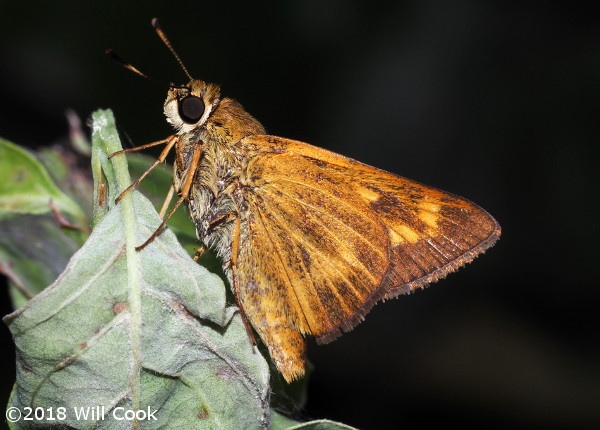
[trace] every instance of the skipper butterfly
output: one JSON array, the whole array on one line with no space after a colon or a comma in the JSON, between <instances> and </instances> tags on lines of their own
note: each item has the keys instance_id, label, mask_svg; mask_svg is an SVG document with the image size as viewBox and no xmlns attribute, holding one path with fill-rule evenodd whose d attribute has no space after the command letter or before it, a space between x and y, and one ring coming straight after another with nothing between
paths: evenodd
<instances>
[{"instance_id":1,"label":"skipper butterfly","mask_svg":"<svg viewBox=\"0 0 600 430\"><path fill-rule=\"evenodd\" d=\"M304 374L305 335L315 336L318 343L330 342L359 324L376 302L409 293L443 277L469 262L496 242L501 233L500 225L484 210L468 200L373 167L303 142L267 135L262 125L235 100L221 95L219 86L192 78L155 19L152 26L180 63L190 81L180 86L170 84L164 108L167 119L175 129L175 134L163 140L113 154L135 151L163 143L165 147L155 163L135 182L134 186L174 148L175 154L173 187L180 197L159 228L140 249L155 238L164 227L168 218L182 203L186 203L198 234L205 246L213 248L222 259L223 266L250 337L254 341L252 327L266 346L277 368L288 383ZM148 77L109 50L108 54L139 75Z\"/></svg>"}]
</instances>

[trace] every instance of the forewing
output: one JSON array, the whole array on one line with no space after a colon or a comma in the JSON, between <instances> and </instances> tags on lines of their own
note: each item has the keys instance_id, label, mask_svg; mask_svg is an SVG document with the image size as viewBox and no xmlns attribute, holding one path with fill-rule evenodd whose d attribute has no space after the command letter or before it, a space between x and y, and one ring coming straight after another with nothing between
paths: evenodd
<instances>
[{"instance_id":1,"label":"forewing","mask_svg":"<svg viewBox=\"0 0 600 430\"><path fill-rule=\"evenodd\" d=\"M265 336L279 338L272 325L315 335L321 343L329 341L358 324L377 300L412 291L442 277L469 261L494 243L501 231L494 218L469 201L363 164L337 154L300 142L269 136L254 136L242 140L238 146L251 157L241 179L244 186L244 200L247 206L241 221L245 233L240 240L240 266L253 268L239 273L239 286L244 307L255 327L266 342ZM245 297L261 297L260 300L246 301Z\"/></svg>"}]
</instances>

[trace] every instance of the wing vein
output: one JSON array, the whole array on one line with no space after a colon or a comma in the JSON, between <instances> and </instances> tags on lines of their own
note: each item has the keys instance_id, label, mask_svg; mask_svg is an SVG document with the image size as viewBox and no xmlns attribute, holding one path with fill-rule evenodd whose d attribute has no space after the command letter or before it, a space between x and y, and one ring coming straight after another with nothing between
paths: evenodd
<instances>
[{"instance_id":1,"label":"wing vein","mask_svg":"<svg viewBox=\"0 0 600 430\"><path fill-rule=\"evenodd\" d=\"M385 259L387 258L387 254L382 253L381 251L372 245L371 241L359 232L342 222L337 218L333 215L329 213L324 211L317 206L312 205L297 198L279 189L277 190L294 201L314 211L322 214L332 219L336 220L344 227L348 230L354 233L365 243L378 254ZM306 186L306 187L319 192L324 195L328 197L334 198L342 202L347 206L353 209L356 209L342 200L328 193L323 192L315 188ZM295 181L288 181L298 184L302 185L303 183ZM326 225L321 223L322 226L327 227Z\"/></svg>"},{"instance_id":2,"label":"wing vein","mask_svg":"<svg viewBox=\"0 0 600 430\"><path fill-rule=\"evenodd\" d=\"M290 277L287 266L284 263L284 261L281 255L279 247L277 247L264 223L263 215L258 207L257 210L262 228L264 231L266 236L275 250L279 261L282 266L289 284L292 286L292 290L298 306L302 309L301 301L300 301L294 288L293 283ZM304 309L302 317L304 317L305 323L308 327L308 322L305 315L304 316Z\"/></svg>"},{"instance_id":3,"label":"wing vein","mask_svg":"<svg viewBox=\"0 0 600 430\"><path fill-rule=\"evenodd\" d=\"M339 271L337 267L331 262L327 255L326 255L318 248L314 246L307 242L307 246L311 248L314 251L322 256L322 260L334 270L349 286L354 284L346 277L344 273ZM278 216L274 210L273 215L278 218L281 222L281 226L287 231L289 235L297 239L297 237L290 229L285 226L285 220ZM334 292L339 299L340 297L340 303L343 303L344 301L337 289ZM370 274L367 267L359 260L354 260L361 264L365 268L366 272ZM360 300L363 298L355 292L354 289L351 289L355 296ZM370 276L376 284L380 283L374 277ZM343 243L338 241L339 244L340 242L343 247ZM315 295L317 292L315 290ZM315 285L313 282L313 286Z\"/></svg>"},{"instance_id":4,"label":"wing vein","mask_svg":"<svg viewBox=\"0 0 600 430\"><path fill-rule=\"evenodd\" d=\"M337 221L348 230L355 233L359 237L381 256L381 253L367 240L359 233L339 220ZM333 216L326 212L322 211L317 207L313 206L301 201L297 201L297 203L301 204L333 219L338 220ZM364 272L371 273L368 266L360 259L356 258L354 254L350 252L353 257L353 261L359 263L364 268ZM347 251L351 251L345 246L344 242L339 240L335 234L330 236ZM327 231L331 231L326 224L317 218L314 220ZM293 232L285 227L287 221L279 217L284 222L281 224L290 234L297 238L297 236L293 234ZM318 248L310 245L312 249L316 250L320 254L326 257L324 253ZM379 280L372 276L370 276L374 283L378 284ZM331 263L329 263L337 272L341 274ZM282 193L291 198L287 193ZM278 211L272 211L275 215ZM350 284L351 284L347 279L345 280ZM327 257L324 261L328 261Z\"/></svg>"}]
</instances>

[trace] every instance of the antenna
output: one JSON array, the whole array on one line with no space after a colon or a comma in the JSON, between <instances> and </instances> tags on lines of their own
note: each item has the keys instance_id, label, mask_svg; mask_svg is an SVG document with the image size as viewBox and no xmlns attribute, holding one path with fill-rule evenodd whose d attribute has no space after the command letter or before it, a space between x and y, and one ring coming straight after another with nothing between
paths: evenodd
<instances>
[{"instance_id":1,"label":"antenna","mask_svg":"<svg viewBox=\"0 0 600 430\"><path fill-rule=\"evenodd\" d=\"M143 73L121 57L117 54L111 49L106 49L105 54L115 61L120 64L127 69L135 73L144 78L152 80L153 79Z\"/></svg>"},{"instance_id":2,"label":"antenna","mask_svg":"<svg viewBox=\"0 0 600 430\"><path fill-rule=\"evenodd\" d=\"M139 70L133 66L128 62L121 57L115 52L111 49L106 49L105 54L107 55L113 60L120 64L127 69L140 76L144 78L152 81L157 82L163 85L170 86L170 85L160 80L150 77Z\"/></svg>"},{"instance_id":3,"label":"antenna","mask_svg":"<svg viewBox=\"0 0 600 430\"><path fill-rule=\"evenodd\" d=\"M153 27L158 35L171 52L189 79L193 80L192 76L187 69L179 56L173 47L159 23L157 18L153 18L151 22Z\"/></svg>"}]
</instances>

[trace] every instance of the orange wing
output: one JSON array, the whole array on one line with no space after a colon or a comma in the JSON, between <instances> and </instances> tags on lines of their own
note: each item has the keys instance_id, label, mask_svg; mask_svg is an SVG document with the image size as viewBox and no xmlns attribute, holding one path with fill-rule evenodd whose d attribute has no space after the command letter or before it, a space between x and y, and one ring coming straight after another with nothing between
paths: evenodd
<instances>
[{"instance_id":1,"label":"orange wing","mask_svg":"<svg viewBox=\"0 0 600 430\"><path fill-rule=\"evenodd\" d=\"M304 333L315 335L319 343L329 342L358 324L378 300L408 293L440 278L468 262L495 242L500 234L500 227L490 215L469 201L369 166L309 144L271 136L252 136L239 141L240 151L252 155L241 178L247 209L240 212L240 234L238 272L240 300L252 324L268 348L278 368L288 381L303 374Z\"/></svg>"}]
</instances>

